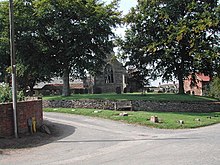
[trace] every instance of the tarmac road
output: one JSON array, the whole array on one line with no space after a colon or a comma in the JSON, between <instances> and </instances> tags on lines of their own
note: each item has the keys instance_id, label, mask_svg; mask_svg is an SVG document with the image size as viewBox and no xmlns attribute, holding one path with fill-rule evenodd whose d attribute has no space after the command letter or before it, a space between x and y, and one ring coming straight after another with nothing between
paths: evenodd
<instances>
[{"instance_id":1,"label":"tarmac road","mask_svg":"<svg viewBox=\"0 0 220 165\"><path fill-rule=\"evenodd\" d=\"M155 129L139 126L131 125L113 121L101 119L66 114L52 113L44 113L44 119L52 122L54 126L58 127L61 132L58 139L50 143L38 147L25 149L14 150L4 154L0 154L0 165L81 165L197 165L220 165L220 124L198 129L176 130L165 130Z\"/></svg>"}]
</instances>

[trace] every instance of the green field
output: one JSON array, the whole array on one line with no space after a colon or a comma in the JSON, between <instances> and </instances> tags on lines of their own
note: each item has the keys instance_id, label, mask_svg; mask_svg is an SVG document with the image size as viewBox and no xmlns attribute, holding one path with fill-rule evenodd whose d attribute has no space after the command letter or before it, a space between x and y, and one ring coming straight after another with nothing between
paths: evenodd
<instances>
[{"instance_id":1,"label":"green field","mask_svg":"<svg viewBox=\"0 0 220 165\"><path fill-rule=\"evenodd\" d=\"M58 96L46 96L42 98L45 100L71 100L90 99L111 100L139 100L158 101L175 101L194 102L215 101L219 101L217 99L206 97L197 96L189 95L171 94L167 94L149 93L145 94L137 93L117 94L113 93L109 93L107 94L75 94L68 97Z\"/></svg>"},{"instance_id":2,"label":"green field","mask_svg":"<svg viewBox=\"0 0 220 165\"><path fill-rule=\"evenodd\" d=\"M89 109L82 109L62 108L47 108L43 110L46 112L56 112L73 114L80 115L96 117L98 117L112 120L121 121L128 123L142 125L150 127L152 127L164 129L177 129L190 128L194 128L206 126L218 123L220 123L220 112L206 113L181 113L165 112L167 113L161 112L146 112L140 111L136 112L128 111L127 110L128 116L119 116L119 115L122 111L101 110ZM153 123L149 120L151 116L157 116L159 119L159 123ZM179 124L178 121L183 119L184 123L185 124ZM99 111L97 113L93 112L95 111Z\"/></svg>"}]
</instances>

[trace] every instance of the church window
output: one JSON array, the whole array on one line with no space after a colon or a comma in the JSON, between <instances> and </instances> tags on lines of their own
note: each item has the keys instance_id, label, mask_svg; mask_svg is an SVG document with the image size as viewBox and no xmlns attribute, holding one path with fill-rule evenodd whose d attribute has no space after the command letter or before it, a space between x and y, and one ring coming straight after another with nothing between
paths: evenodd
<instances>
[{"instance_id":1,"label":"church window","mask_svg":"<svg viewBox=\"0 0 220 165\"><path fill-rule=\"evenodd\" d=\"M105 68L104 72L105 82L106 84L110 83L114 83L114 77L113 70L112 66L108 64Z\"/></svg>"}]
</instances>

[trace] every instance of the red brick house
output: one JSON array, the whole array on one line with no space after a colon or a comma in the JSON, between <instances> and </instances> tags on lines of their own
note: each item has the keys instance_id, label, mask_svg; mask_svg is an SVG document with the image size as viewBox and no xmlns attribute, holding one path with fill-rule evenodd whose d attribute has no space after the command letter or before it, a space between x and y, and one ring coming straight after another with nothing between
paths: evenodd
<instances>
[{"instance_id":1,"label":"red brick house","mask_svg":"<svg viewBox=\"0 0 220 165\"><path fill-rule=\"evenodd\" d=\"M192 75L189 75L184 81L184 87L185 93L187 93L192 95L196 95L203 96L204 94L204 88L205 90L208 84L209 84L211 79L210 76L205 75L201 73L196 73L194 79Z\"/></svg>"}]
</instances>

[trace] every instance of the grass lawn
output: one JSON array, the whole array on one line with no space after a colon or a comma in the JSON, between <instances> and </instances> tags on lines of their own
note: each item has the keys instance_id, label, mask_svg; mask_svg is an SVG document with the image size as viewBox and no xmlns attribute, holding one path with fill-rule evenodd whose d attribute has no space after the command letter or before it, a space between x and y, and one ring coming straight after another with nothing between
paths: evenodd
<instances>
[{"instance_id":1,"label":"grass lawn","mask_svg":"<svg viewBox=\"0 0 220 165\"><path fill-rule=\"evenodd\" d=\"M88 99L92 99L111 100L139 100L158 101L175 101L194 102L215 101L219 101L217 99L213 99L213 98L197 96L189 95L170 94L147 93L147 94L134 93L120 94L110 93L107 93L103 94L74 94L68 97L58 96L46 96L42 98L45 100L73 100Z\"/></svg>"},{"instance_id":2,"label":"grass lawn","mask_svg":"<svg viewBox=\"0 0 220 165\"><path fill-rule=\"evenodd\" d=\"M158 128L165 129L177 129L190 128L194 128L206 126L218 123L220 123L220 112L206 113L181 113L165 112L167 113L161 112L144 112L140 111L136 112L128 111L127 110L128 116L119 116L119 115L122 111L101 110L101 111L93 109L82 109L62 108L45 108L44 111L47 112L57 112L73 114L88 116L97 117L114 120L119 121L127 122L127 123L143 125L145 126ZM150 117L155 115L159 117L159 123L154 123L150 122ZM182 125L178 123L179 120L183 120L185 122ZM94 113L94 111L99 111L98 113Z\"/></svg>"}]
</instances>

